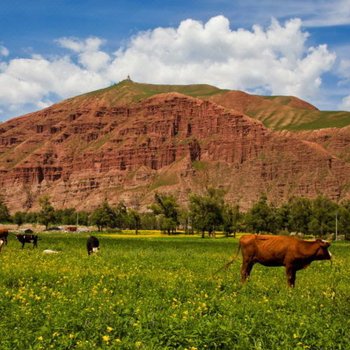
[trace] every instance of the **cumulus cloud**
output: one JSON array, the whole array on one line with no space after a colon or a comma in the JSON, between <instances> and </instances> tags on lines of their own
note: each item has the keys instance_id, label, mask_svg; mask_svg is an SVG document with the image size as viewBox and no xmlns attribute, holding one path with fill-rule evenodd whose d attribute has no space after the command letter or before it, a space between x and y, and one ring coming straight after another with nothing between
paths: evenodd
<instances>
[{"instance_id":1,"label":"cumulus cloud","mask_svg":"<svg viewBox=\"0 0 350 350\"><path fill-rule=\"evenodd\" d=\"M9 54L9 50L5 47L1 45L0 46L0 56L8 56Z\"/></svg>"},{"instance_id":2,"label":"cumulus cloud","mask_svg":"<svg viewBox=\"0 0 350 350\"><path fill-rule=\"evenodd\" d=\"M345 82L350 82L350 59L344 58L342 59L341 59L339 64L337 68L337 72L340 78ZM350 50L350 47L347 47L347 50Z\"/></svg>"},{"instance_id":3,"label":"cumulus cloud","mask_svg":"<svg viewBox=\"0 0 350 350\"><path fill-rule=\"evenodd\" d=\"M218 16L211 19L205 24L192 20L183 21L178 28L160 28L142 33L133 38L127 48L116 53L116 57L110 67L111 76L117 79L129 72L131 76L143 81L153 81L159 83L190 83L203 82L216 85L221 87L253 91L258 90L267 94L291 94L306 98L316 95L321 82L321 75L331 69L336 56L329 51L325 45L314 47L306 47L307 34L301 30L301 21L297 19L289 20L283 25L274 20L266 30L259 26L254 26L251 30L239 29L234 31L230 29L229 22L224 16Z\"/></svg>"},{"instance_id":4,"label":"cumulus cloud","mask_svg":"<svg viewBox=\"0 0 350 350\"><path fill-rule=\"evenodd\" d=\"M64 98L103 87L123 79L129 74L133 80L142 82L175 84L208 83L224 88L236 89L265 94L287 94L309 99L317 95L322 82L321 75L331 69L335 59L335 54L329 51L326 45L307 47L308 34L302 30L302 22L298 19L289 20L282 24L275 20L266 28L256 25L250 30L244 29L231 30L229 20L223 16L216 16L204 23L190 19L182 21L177 28L159 28L139 33L130 39L127 45L113 53L103 51L104 39L93 37L85 39L71 38L61 38L56 41L63 51L62 56L46 58L37 54L27 58L18 58L2 62L0 57L0 108L4 110L20 110L21 106L31 104L39 108L52 101Z\"/></svg>"},{"instance_id":5,"label":"cumulus cloud","mask_svg":"<svg viewBox=\"0 0 350 350\"><path fill-rule=\"evenodd\" d=\"M350 95L345 97L342 100L342 102L340 106L340 109L348 111L350 111Z\"/></svg>"},{"instance_id":6,"label":"cumulus cloud","mask_svg":"<svg viewBox=\"0 0 350 350\"><path fill-rule=\"evenodd\" d=\"M96 37L92 37L84 40L83 41L76 38L62 38L56 41L63 47L69 49L78 54L78 58L80 65L89 71L97 72L102 70L107 67L110 62L110 56L106 53L100 50L100 46L104 45L104 41Z\"/></svg>"}]
</instances>

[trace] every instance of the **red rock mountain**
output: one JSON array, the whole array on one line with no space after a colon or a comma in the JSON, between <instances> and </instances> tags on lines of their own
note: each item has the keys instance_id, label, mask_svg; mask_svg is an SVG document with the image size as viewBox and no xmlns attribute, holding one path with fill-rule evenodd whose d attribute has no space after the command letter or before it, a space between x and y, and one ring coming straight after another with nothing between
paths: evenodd
<instances>
[{"instance_id":1,"label":"red rock mountain","mask_svg":"<svg viewBox=\"0 0 350 350\"><path fill-rule=\"evenodd\" d=\"M106 197L112 205L123 199L128 205L144 207L152 202L155 191L175 194L181 202L186 202L189 192L201 193L208 185L225 188L226 199L247 209L264 193L277 205L293 195L312 196L324 194L335 200L350 198L349 128L338 128L304 132L274 131L264 126L262 122L247 116L243 112L250 108L260 109L277 110L279 102L282 110L317 111L315 107L295 98L270 98L220 90L209 86L162 86L141 84L125 81L112 87L64 101L41 111L25 115L0 124L0 183L4 197L11 211L22 210L34 210L38 208L38 198L45 194L49 195L52 203L56 208L73 207L80 209L93 209Z\"/></svg>"}]
</instances>

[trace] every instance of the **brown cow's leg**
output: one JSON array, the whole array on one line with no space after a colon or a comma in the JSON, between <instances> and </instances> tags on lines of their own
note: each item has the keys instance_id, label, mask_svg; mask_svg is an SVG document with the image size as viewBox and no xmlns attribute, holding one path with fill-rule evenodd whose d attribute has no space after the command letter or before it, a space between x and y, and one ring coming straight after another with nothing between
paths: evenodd
<instances>
[{"instance_id":1,"label":"brown cow's leg","mask_svg":"<svg viewBox=\"0 0 350 350\"><path fill-rule=\"evenodd\" d=\"M250 261L243 261L241 269L241 283L244 283L250 275L251 271L253 267L254 263Z\"/></svg>"},{"instance_id":2,"label":"brown cow's leg","mask_svg":"<svg viewBox=\"0 0 350 350\"><path fill-rule=\"evenodd\" d=\"M291 267L287 267L286 269L287 279L288 286L293 288L295 285L296 274L296 270L295 269Z\"/></svg>"}]
</instances>

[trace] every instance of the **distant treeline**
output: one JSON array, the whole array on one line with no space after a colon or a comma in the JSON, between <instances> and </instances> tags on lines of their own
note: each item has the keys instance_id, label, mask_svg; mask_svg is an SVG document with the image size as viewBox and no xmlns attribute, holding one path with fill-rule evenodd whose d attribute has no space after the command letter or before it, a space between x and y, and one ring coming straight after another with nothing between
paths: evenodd
<instances>
[{"instance_id":1,"label":"distant treeline","mask_svg":"<svg viewBox=\"0 0 350 350\"><path fill-rule=\"evenodd\" d=\"M189 195L189 207L181 207L173 195L155 193L154 202L145 213L133 208L129 208L122 202L115 206L111 206L107 201L102 202L100 206L91 212L83 211L77 211L73 208L65 209L56 209L51 205L50 198L44 195L39 201L41 210L37 212L16 212L11 216L2 197L0 200L0 223L14 223L20 226L26 223L41 223L48 229L51 225L95 225L99 230L110 229L133 229L137 233L139 229L161 230L169 234L175 234L180 230L189 234L200 232L203 237L207 234L212 237L218 231L224 232L227 236L233 235L237 232L254 232L258 233L267 232L275 234L287 234L292 232L322 236L336 233L350 240L350 200L337 203L323 196L319 196L313 199L301 197L294 197L279 207L268 202L266 195L262 195L256 203L246 212L242 212L238 205L232 205L224 201L224 193L221 189L209 188L204 195Z\"/></svg>"}]
</instances>

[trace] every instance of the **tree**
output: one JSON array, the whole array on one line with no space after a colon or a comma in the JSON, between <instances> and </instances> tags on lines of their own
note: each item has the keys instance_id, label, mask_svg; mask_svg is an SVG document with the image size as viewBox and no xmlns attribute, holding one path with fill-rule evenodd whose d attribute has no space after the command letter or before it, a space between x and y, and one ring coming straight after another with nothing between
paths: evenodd
<instances>
[{"instance_id":1,"label":"tree","mask_svg":"<svg viewBox=\"0 0 350 350\"><path fill-rule=\"evenodd\" d=\"M141 217L139 213L135 210L133 209L129 209L128 214L130 224L130 228L134 229L137 236L138 232L138 231L141 227Z\"/></svg>"},{"instance_id":2,"label":"tree","mask_svg":"<svg viewBox=\"0 0 350 350\"><path fill-rule=\"evenodd\" d=\"M76 224L77 220L77 213L75 209L73 208L65 208L67 209L63 209L57 210L55 212L55 222L58 224L68 225L72 225Z\"/></svg>"},{"instance_id":3,"label":"tree","mask_svg":"<svg viewBox=\"0 0 350 350\"><path fill-rule=\"evenodd\" d=\"M141 222L141 227L146 230L154 230L159 229L159 227L156 215L152 212L148 212L146 213L142 213L140 214Z\"/></svg>"},{"instance_id":4,"label":"tree","mask_svg":"<svg viewBox=\"0 0 350 350\"><path fill-rule=\"evenodd\" d=\"M115 209L114 208L115 216L115 227L117 227L121 229L123 229L127 228L129 219L127 209L124 203L123 202L119 202L119 203Z\"/></svg>"},{"instance_id":5,"label":"tree","mask_svg":"<svg viewBox=\"0 0 350 350\"><path fill-rule=\"evenodd\" d=\"M26 223L30 223L34 224L38 222L39 221L38 216L39 218L39 213L37 212L27 212L25 215L25 221Z\"/></svg>"},{"instance_id":6,"label":"tree","mask_svg":"<svg viewBox=\"0 0 350 350\"><path fill-rule=\"evenodd\" d=\"M105 227L109 227L112 228L116 227L116 216L115 211L111 208L106 200L100 206L93 211L90 218L93 225L95 225L98 227L98 231L102 231Z\"/></svg>"},{"instance_id":7,"label":"tree","mask_svg":"<svg viewBox=\"0 0 350 350\"><path fill-rule=\"evenodd\" d=\"M239 206L237 204L233 207L229 205L226 204L223 209L223 230L226 236L230 236L233 232L235 237L240 225L241 214L239 210Z\"/></svg>"},{"instance_id":8,"label":"tree","mask_svg":"<svg viewBox=\"0 0 350 350\"><path fill-rule=\"evenodd\" d=\"M89 225L89 217L90 213L85 211L80 211L76 213L77 217L76 218L76 223L80 225L85 225L85 226Z\"/></svg>"},{"instance_id":9,"label":"tree","mask_svg":"<svg viewBox=\"0 0 350 350\"><path fill-rule=\"evenodd\" d=\"M188 209L182 208L179 212L179 223L182 228L185 232L185 234L193 234L193 230L191 224L191 215Z\"/></svg>"},{"instance_id":10,"label":"tree","mask_svg":"<svg viewBox=\"0 0 350 350\"><path fill-rule=\"evenodd\" d=\"M281 207L275 208L277 207L273 207L271 208L275 211L274 215L275 219L275 227L276 231L278 231L282 230L286 232L290 231L289 230L289 219L290 211L288 203L284 203Z\"/></svg>"},{"instance_id":11,"label":"tree","mask_svg":"<svg viewBox=\"0 0 350 350\"><path fill-rule=\"evenodd\" d=\"M312 202L312 213L311 220L309 223L309 230L321 236L322 236L328 233L331 233L335 231L335 216L338 209L337 204L333 202L325 196L317 196Z\"/></svg>"},{"instance_id":12,"label":"tree","mask_svg":"<svg viewBox=\"0 0 350 350\"><path fill-rule=\"evenodd\" d=\"M18 225L19 228L24 222L25 224L26 217L26 213L24 212L18 212L20 211L16 212L13 216L13 219L12 219L14 223Z\"/></svg>"},{"instance_id":13,"label":"tree","mask_svg":"<svg viewBox=\"0 0 350 350\"><path fill-rule=\"evenodd\" d=\"M1 194L0 197L0 222L9 222L11 221L11 217L7 206L5 202L4 198Z\"/></svg>"},{"instance_id":14,"label":"tree","mask_svg":"<svg viewBox=\"0 0 350 350\"><path fill-rule=\"evenodd\" d=\"M268 232L275 233L277 228L276 222L275 209L268 204L266 195L262 195L258 201L252 207L248 213L246 217L247 223L250 228L255 232Z\"/></svg>"},{"instance_id":15,"label":"tree","mask_svg":"<svg viewBox=\"0 0 350 350\"><path fill-rule=\"evenodd\" d=\"M288 213L289 218L288 220L289 230L293 232L301 232L307 235L309 228L309 224L311 220L312 212L311 204L311 200L303 197L293 197L288 201L289 215Z\"/></svg>"},{"instance_id":16,"label":"tree","mask_svg":"<svg viewBox=\"0 0 350 350\"><path fill-rule=\"evenodd\" d=\"M52 205L51 205L49 196L45 195L39 199L39 204L41 208L41 209L38 214L38 219L41 224L45 225L45 229L47 230L50 223L54 222L55 218L55 211Z\"/></svg>"},{"instance_id":17,"label":"tree","mask_svg":"<svg viewBox=\"0 0 350 350\"><path fill-rule=\"evenodd\" d=\"M254 203L252 207L247 213L246 218L246 222L250 230L254 232L267 231L267 227L266 218L270 214L269 209L267 203L267 198L268 197L264 196L257 201L259 202Z\"/></svg>"},{"instance_id":18,"label":"tree","mask_svg":"<svg viewBox=\"0 0 350 350\"><path fill-rule=\"evenodd\" d=\"M350 240L350 200L343 202L339 208L337 215L338 217L338 222L339 232L345 235L345 239Z\"/></svg>"},{"instance_id":19,"label":"tree","mask_svg":"<svg viewBox=\"0 0 350 350\"><path fill-rule=\"evenodd\" d=\"M176 228L179 223L178 217L179 213L179 207L176 200L174 196L170 195L155 193L155 203L150 207L155 215L160 215L161 217L160 221L162 230L168 232L168 234L172 233L176 233Z\"/></svg>"},{"instance_id":20,"label":"tree","mask_svg":"<svg viewBox=\"0 0 350 350\"><path fill-rule=\"evenodd\" d=\"M212 188L208 188L206 194L202 196L200 195L194 195L190 196L190 211L192 219L192 224L194 228L202 232L202 238L204 238L206 230L211 238L214 234L214 233L223 222L224 194L223 190Z\"/></svg>"}]
</instances>

